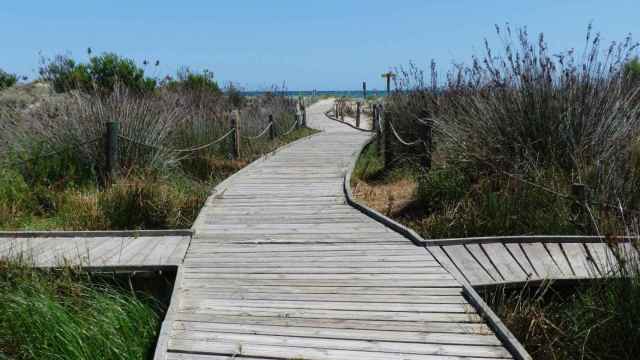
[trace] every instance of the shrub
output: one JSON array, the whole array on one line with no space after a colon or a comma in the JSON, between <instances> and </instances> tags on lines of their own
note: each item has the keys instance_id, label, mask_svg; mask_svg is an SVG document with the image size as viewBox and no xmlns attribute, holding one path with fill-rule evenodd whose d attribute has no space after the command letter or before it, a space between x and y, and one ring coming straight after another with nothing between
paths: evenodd
<instances>
[{"instance_id":1,"label":"shrub","mask_svg":"<svg viewBox=\"0 0 640 360\"><path fill-rule=\"evenodd\" d=\"M78 89L88 92L96 92L102 94L108 94L115 90L116 84L121 84L130 90L139 93L151 91L155 88L156 84L155 80L145 77L144 70L138 67L133 60L121 57L113 53L105 53L101 55L90 57L88 63L77 63L68 56L58 55L52 61L43 60L39 71L42 79L52 83L56 92L63 92Z\"/></svg>"},{"instance_id":2,"label":"shrub","mask_svg":"<svg viewBox=\"0 0 640 360\"><path fill-rule=\"evenodd\" d=\"M220 95L221 91L217 83L214 78L214 74L206 69L201 72L194 72L187 67L183 67L178 71L176 80L171 80L166 84L167 88L174 90L186 90L198 94L205 94Z\"/></svg>"},{"instance_id":3,"label":"shrub","mask_svg":"<svg viewBox=\"0 0 640 360\"><path fill-rule=\"evenodd\" d=\"M10 227L17 222L20 217L34 209L35 200L31 193L31 189L18 172L6 168L0 170L0 227Z\"/></svg>"},{"instance_id":4,"label":"shrub","mask_svg":"<svg viewBox=\"0 0 640 360\"><path fill-rule=\"evenodd\" d=\"M626 75L629 79L632 84L638 84L636 83L640 81L640 60L637 56L631 60L625 65L625 69Z\"/></svg>"},{"instance_id":5,"label":"shrub","mask_svg":"<svg viewBox=\"0 0 640 360\"><path fill-rule=\"evenodd\" d=\"M477 174L476 179L500 177L506 180L493 182L494 185L507 186L509 179L542 180L549 181L545 187L565 193L571 183L578 182L588 185L595 201L619 205L632 209L640 207L640 178L637 166L637 143L634 139L640 138L640 83L630 85L629 74L636 65L632 59L638 46L628 38L605 47L599 34L593 35L590 27L586 37L587 45L584 54L579 55L572 51L551 53L542 33L533 41L525 29L498 28L504 47L498 53L485 42L485 54L481 57L474 57L471 64L459 66L447 75L445 85L441 87L434 63L431 70L431 79L426 79L423 71L412 65L398 71L397 90L386 102L385 115L406 139L424 138L426 123L433 122L436 167L463 164ZM397 144L391 148L403 155L418 155L424 149L417 147L399 150ZM538 175L555 171L559 176L546 177ZM510 189L493 189L506 195Z\"/></svg>"},{"instance_id":6,"label":"shrub","mask_svg":"<svg viewBox=\"0 0 640 360\"><path fill-rule=\"evenodd\" d=\"M120 179L100 195L99 204L109 224L111 229L153 229L182 228L190 226L206 198L206 191L197 186L187 188L178 183L171 184L147 174L143 177L132 176L128 178Z\"/></svg>"},{"instance_id":7,"label":"shrub","mask_svg":"<svg viewBox=\"0 0 640 360\"><path fill-rule=\"evenodd\" d=\"M0 70L0 91L10 87L16 84L17 80L17 76L13 74L8 73L1 69Z\"/></svg>"}]
</instances>

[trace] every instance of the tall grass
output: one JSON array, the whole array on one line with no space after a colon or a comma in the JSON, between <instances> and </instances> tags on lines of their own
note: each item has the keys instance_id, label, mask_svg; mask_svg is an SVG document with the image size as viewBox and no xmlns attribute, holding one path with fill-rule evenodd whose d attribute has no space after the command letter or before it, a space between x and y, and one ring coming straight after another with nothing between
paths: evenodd
<instances>
[{"instance_id":1,"label":"tall grass","mask_svg":"<svg viewBox=\"0 0 640 360\"><path fill-rule=\"evenodd\" d=\"M542 33L534 40L524 28L515 31L508 27L496 29L503 43L497 52L485 41L484 55L474 57L469 65L459 65L442 79L438 75L436 65L432 64L429 77L413 64L398 70L397 89L386 101L385 116L392 120L402 136L410 140L424 137L426 126L432 124L435 133L434 164L436 168L455 168L468 185L452 207L464 212L463 200L472 202L471 209L480 203L489 204L490 200L479 200L474 189L508 197L535 182L554 192L568 194L572 183L587 184L593 203L604 203L627 209L640 209L640 84L629 69L638 48L629 36L621 41L605 45L600 35L588 28L583 51L551 52ZM623 231L622 216L633 216L628 212L622 214L609 206L593 206L594 226L575 226L573 231L591 233L596 232ZM417 159L427 150L423 147L408 148L395 143L393 149L399 159ZM433 185L435 175L426 175L421 187ZM533 226L512 231L537 232L546 229ZM523 208L511 215L518 217L528 210ZM544 208L550 209L558 205L551 200Z\"/></svg>"},{"instance_id":2,"label":"tall grass","mask_svg":"<svg viewBox=\"0 0 640 360\"><path fill-rule=\"evenodd\" d=\"M215 82L209 78L194 75L159 85L154 91L140 92L118 83L108 92L85 92L77 90L42 98L26 107L0 106L0 162L3 166L0 182L7 187L0 190L0 228L11 228L87 230L137 228L164 228L189 227L206 196L207 189L257 157L288 141L310 133L305 129L298 130L285 137L281 136L295 124L295 101L287 97L285 90L277 88L261 96L239 100L240 96L211 90ZM118 180L107 181L104 134L107 122L118 121L120 128ZM204 146L228 133L232 126L232 110L239 111L242 148L239 159L231 159L231 136L211 146ZM273 116L277 138L245 139L259 133L268 123L269 115ZM83 212L73 216L73 207Z\"/></svg>"},{"instance_id":3,"label":"tall grass","mask_svg":"<svg viewBox=\"0 0 640 360\"><path fill-rule=\"evenodd\" d=\"M106 285L90 284L83 276L68 269L58 273L47 273L32 269L19 262L5 260L0 261L0 357L19 360L60 359L86 360L93 359L147 359L152 352L159 324L159 317L153 303L142 295L134 295Z\"/></svg>"}]
</instances>

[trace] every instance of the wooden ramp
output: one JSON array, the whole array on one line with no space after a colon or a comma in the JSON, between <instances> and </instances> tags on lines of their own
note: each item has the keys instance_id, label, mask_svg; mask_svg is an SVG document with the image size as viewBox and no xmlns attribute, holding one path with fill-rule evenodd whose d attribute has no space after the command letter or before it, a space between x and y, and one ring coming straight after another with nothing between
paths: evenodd
<instances>
[{"instance_id":1,"label":"wooden ramp","mask_svg":"<svg viewBox=\"0 0 640 360\"><path fill-rule=\"evenodd\" d=\"M56 267L66 265L81 266L87 269L98 268L103 270L112 269L130 269L141 270L145 268L154 269L161 269L165 267L176 267L181 264L191 238L191 231L185 230L170 230L168 231L115 231L91 232L0 232L0 258L22 258L26 264L31 264L36 267Z\"/></svg>"},{"instance_id":2,"label":"wooden ramp","mask_svg":"<svg viewBox=\"0 0 640 360\"><path fill-rule=\"evenodd\" d=\"M627 239L610 243L604 238L593 236L512 236L504 237L470 238L431 240L427 241L427 248L450 272L474 286L495 285L499 284L533 282L545 280L590 279L611 275L618 265L617 258L638 258L640 254L634 244Z\"/></svg>"},{"instance_id":3,"label":"wooden ramp","mask_svg":"<svg viewBox=\"0 0 640 360\"><path fill-rule=\"evenodd\" d=\"M343 178L347 167L368 135L325 118L323 114L332 102L320 102L308 110L308 125L325 131L285 147L272 156L252 164L218 187L203 209L194 228L196 232L179 272L170 309L164 323L155 359L188 360L247 359L380 359L509 359L509 353L461 294L461 284L425 250L346 204L343 192Z\"/></svg>"}]
</instances>

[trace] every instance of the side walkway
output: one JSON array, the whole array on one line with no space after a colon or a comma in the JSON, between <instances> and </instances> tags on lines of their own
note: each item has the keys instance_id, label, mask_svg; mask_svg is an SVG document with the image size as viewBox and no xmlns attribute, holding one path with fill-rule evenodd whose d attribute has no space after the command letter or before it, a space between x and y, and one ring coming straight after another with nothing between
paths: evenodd
<instances>
[{"instance_id":1,"label":"side walkway","mask_svg":"<svg viewBox=\"0 0 640 360\"><path fill-rule=\"evenodd\" d=\"M187 360L246 359L380 359L505 359L511 357L475 311L461 295L461 286L428 252L346 204L342 186L345 170L368 135L327 119L323 114L332 102L322 102L308 109L309 126L325 131L286 147L267 159L254 163L222 185L208 201L195 226L195 233L180 271L170 311L164 325L155 359Z\"/></svg>"}]
</instances>

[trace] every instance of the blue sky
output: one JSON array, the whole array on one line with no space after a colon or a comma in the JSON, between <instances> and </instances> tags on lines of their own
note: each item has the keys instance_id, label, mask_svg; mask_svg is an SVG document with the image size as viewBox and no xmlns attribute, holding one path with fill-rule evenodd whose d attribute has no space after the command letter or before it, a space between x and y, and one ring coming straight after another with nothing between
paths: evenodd
<instances>
[{"instance_id":1,"label":"blue sky","mask_svg":"<svg viewBox=\"0 0 640 360\"><path fill-rule=\"evenodd\" d=\"M595 30L600 31L606 40L620 40L630 31L640 40L640 1L546 0L527 1L415 0L384 1L372 0L324 0L320 1L262 0L209 1L83 0L5 0L0 9L0 68L34 78L40 53L49 56L68 52L75 58L86 59L86 48L91 47L97 52L112 51L140 62L160 60L160 67L147 70L152 75L162 76L185 64L195 69L211 69L220 82L235 81L248 90L257 90L285 82L290 90L315 89L359 89L362 81L367 81L370 89L385 87L380 74L391 67L414 62L425 68L432 58L444 69L454 62L467 61L472 54L481 52L483 39L495 40L494 24L528 25L530 33L544 32L552 49L583 48L586 25L593 20Z\"/></svg>"}]
</instances>

